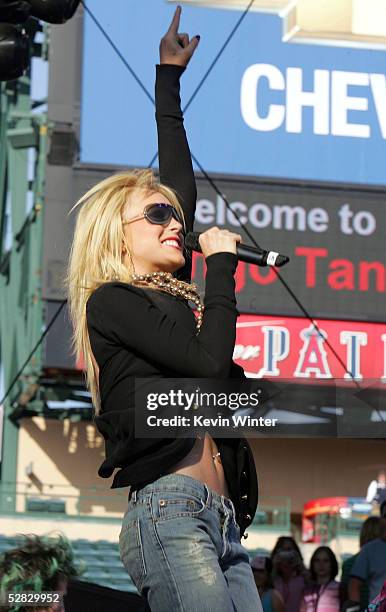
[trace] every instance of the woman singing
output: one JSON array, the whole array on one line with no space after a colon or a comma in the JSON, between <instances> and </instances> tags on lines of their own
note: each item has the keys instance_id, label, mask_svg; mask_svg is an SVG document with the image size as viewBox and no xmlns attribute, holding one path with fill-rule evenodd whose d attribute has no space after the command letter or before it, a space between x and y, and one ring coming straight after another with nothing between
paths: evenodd
<instances>
[{"instance_id":1,"label":"woman singing","mask_svg":"<svg viewBox=\"0 0 386 612\"><path fill-rule=\"evenodd\" d=\"M178 6L169 29L160 44L160 58L156 78L156 114L159 150L160 182L156 182L151 170L125 172L108 178L94 187L81 198L69 266L68 283L76 353L84 355L89 385L97 411L96 424L105 440L106 458L97 473L104 478L110 477L117 467L111 488L130 487L129 500L120 535L121 560L141 593L154 611L222 612L262 610L246 550L240 545L240 537L253 519L257 502L257 481L252 453L245 439L215 439L207 434L199 438L137 439L134 434L134 378L243 378L243 370L232 362L237 314L235 295L236 244L241 240L239 235L214 227L200 235L200 243L207 265L204 307L190 280L190 264L184 253L184 233L193 229L196 198L196 186L180 105L179 80L198 44L200 38L177 33L181 10ZM197 304L197 319L187 301Z\"/></svg>"}]
</instances>

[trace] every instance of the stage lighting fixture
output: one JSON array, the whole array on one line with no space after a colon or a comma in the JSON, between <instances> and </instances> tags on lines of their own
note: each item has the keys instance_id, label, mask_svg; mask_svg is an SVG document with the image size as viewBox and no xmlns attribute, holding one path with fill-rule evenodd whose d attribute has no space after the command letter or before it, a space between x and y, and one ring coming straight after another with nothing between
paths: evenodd
<instances>
[{"instance_id":1,"label":"stage lighting fixture","mask_svg":"<svg viewBox=\"0 0 386 612\"><path fill-rule=\"evenodd\" d=\"M25 32L20 30L15 26L8 23L0 23L0 80L5 81L16 79L22 75L28 66L29 62L29 54L30 44L29 39Z\"/></svg>"},{"instance_id":2,"label":"stage lighting fixture","mask_svg":"<svg viewBox=\"0 0 386 612\"><path fill-rule=\"evenodd\" d=\"M23 23L27 20L30 15L31 7L29 1L9 0L4 0L0 2L0 23L8 23L19 24Z\"/></svg>"},{"instance_id":3,"label":"stage lighting fixture","mask_svg":"<svg viewBox=\"0 0 386 612\"><path fill-rule=\"evenodd\" d=\"M65 22L73 16L81 0L28 0L31 7L31 15L44 21L55 24L60 24Z\"/></svg>"}]
</instances>

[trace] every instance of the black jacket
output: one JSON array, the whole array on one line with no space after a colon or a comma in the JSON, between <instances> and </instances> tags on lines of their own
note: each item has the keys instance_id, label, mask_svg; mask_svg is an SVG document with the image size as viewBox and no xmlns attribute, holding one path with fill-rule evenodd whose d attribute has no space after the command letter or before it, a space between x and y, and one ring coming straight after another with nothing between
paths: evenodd
<instances>
[{"instance_id":1,"label":"black jacket","mask_svg":"<svg viewBox=\"0 0 386 612\"><path fill-rule=\"evenodd\" d=\"M101 413L96 418L96 424L105 441L106 458L98 472L101 477L110 477L117 468L111 488L129 486L137 488L156 480L191 451L196 438L139 438L134 435L135 378L245 378L243 370L232 361L237 315L234 275L237 263L237 257L230 253L218 253L207 258L207 267L204 314L200 333L196 336L195 317L186 300L158 291L118 282L107 282L94 291L87 303L87 320L91 346L99 367L99 382L101 398ZM197 193L189 149L183 124L179 93L179 79L184 69L176 66L157 66L156 95L156 114L159 144L160 182L175 189L184 210L187 231L192 230ZM219 448L230 495L235 506L238 521L242 534L255 515L258 492L254 460L246 439L214 438ZM186 264L176 275L185 280L190 281L191 266L188 260Z\"/></svg>"}]
</instances>

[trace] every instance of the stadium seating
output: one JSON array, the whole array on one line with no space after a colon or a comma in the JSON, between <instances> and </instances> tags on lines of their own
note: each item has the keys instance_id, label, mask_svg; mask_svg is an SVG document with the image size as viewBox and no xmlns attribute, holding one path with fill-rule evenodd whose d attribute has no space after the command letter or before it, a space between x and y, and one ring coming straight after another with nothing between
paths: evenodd
<instances>
[{"instance_id":1,"label":"stadium seating","mask_svg":"<svg viewBox=\"0 0 386 612\"><path fill-rule=\"evenodd\" d=\"M118 544L109 542L105 540L92 541L84 539L79 539L71 541L77 566L80 570L84 570L78 580L137 594L137 590L130 577L128 576L120 558ZM18 545L20 540L14 537L0 536L0 555L4 552ZM248 549L248 554L251 560L257 555L270 556L270 550L263 548L258 548L254 549Z\"/></svg>"}]
</instances>

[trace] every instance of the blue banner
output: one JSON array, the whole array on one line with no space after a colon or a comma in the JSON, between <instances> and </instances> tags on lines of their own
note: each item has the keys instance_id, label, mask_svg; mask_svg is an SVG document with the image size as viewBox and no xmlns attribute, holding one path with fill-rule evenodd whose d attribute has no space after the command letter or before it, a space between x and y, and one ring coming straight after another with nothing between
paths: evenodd
<instances>
[{"instance_id":1,"label":"blue banner","mask_svg":"<svg viewBox=\"0 0 386 612\"><path fill-rule=\"evenodd\" d=\"M375 185L386 185L386 51L361 48L282 42L282 22L280 16L250 11L245 17L186 111L185 122L192 151L206 171L237 175ZM153 103L86 12L85 17L81 117L81 162L135 166L147 166L156 152L156 135ZM148 92L154 97L155 65L158 61L158 45L172 18L174 6L163 0L114 0L113 5L99 0L90 0L87 4ZM201 35L200 44L182 79L182 101L186 104L242 14L240 11L183 6L180 31Z\"/></svg>"}]
</instances>

